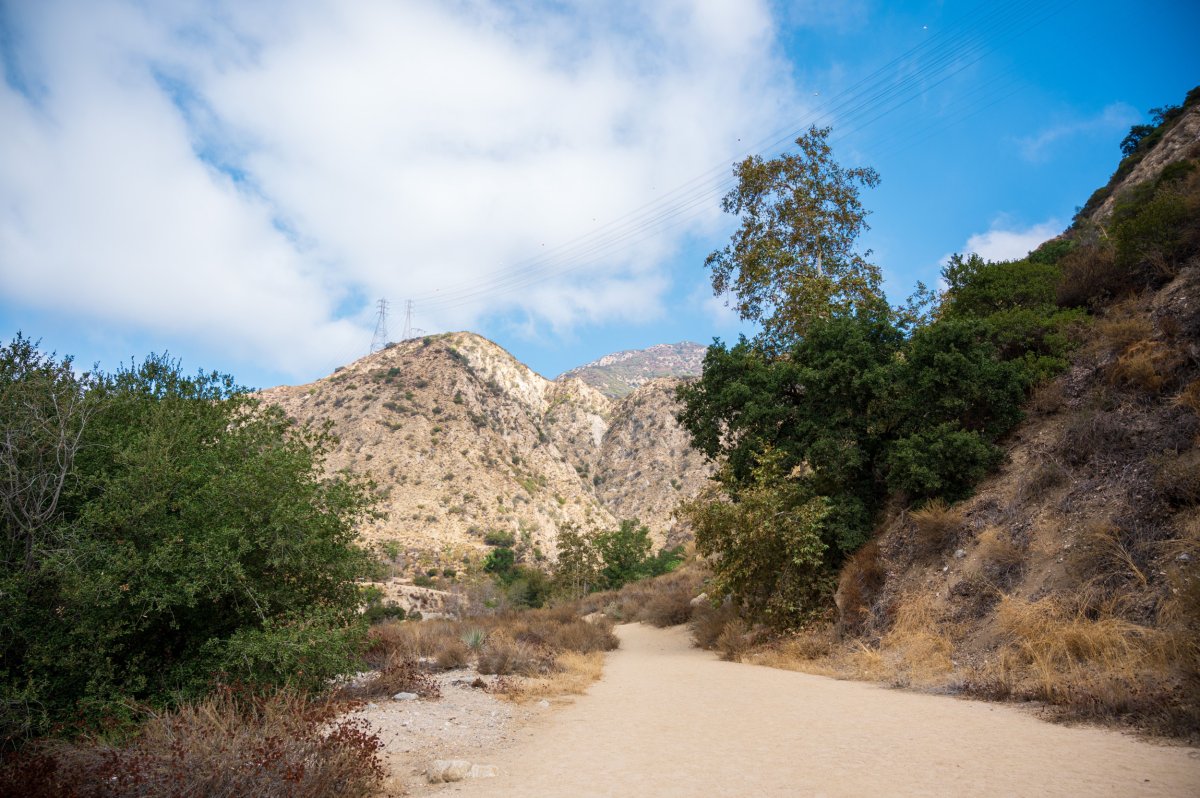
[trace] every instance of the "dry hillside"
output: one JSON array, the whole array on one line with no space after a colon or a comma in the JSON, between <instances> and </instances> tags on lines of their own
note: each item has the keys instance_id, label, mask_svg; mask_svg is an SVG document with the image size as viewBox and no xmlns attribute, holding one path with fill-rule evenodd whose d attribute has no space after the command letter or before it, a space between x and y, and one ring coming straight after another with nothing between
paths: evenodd
<instances>
[{"instance_id":1,"label":"dry hillside","mask_svg":"<svg viewBox=\"0 0 1200 798\"><path fill-rule=\"evenodd\" d=\"M607 529L623 518L636 517L649 525L656 540L664 543L675 524L670 514L678 499L691 496L708 473L674 420L673 381L657 381L614 401L577 378L544 379L490 341L470 333L453 333L402 342L360 360L311 385L268 389L260 395L301 421L330 422L340 441L327 464L331 470L345 469L371 477L379 488L381 516L363 524L363 539L392 552L409 552L426 562L452 564L481 551L488 533L508 533L534 557L553 555L557 530L563 523Z\"/></svg>"},{"instance_id":2,"label":"dry hillside","mask_svg":"<svg viewBox=\"0 0 1200 798\"><path fill-rule=\"evenodd\" d=\"M874 540L857 553L841 574L837 629L812 630L757 652L764 661L927 688L1047 702L1074 717L1121 718L1174 734L1200 735L1200 172L1200 106L1192 106L1142 161L1141 179L1152 181L1173 163L1172 182L1154 190L1186 210L1168 222L1138 222L1162 225L1140 272L1119 271L1104 230L1115 228L1110 201L1076 224L1082 256L1064 272L1064 292L1092 297L1093 321L1083 330L1069 370L1038 390L1027 407L1027 418L1007 440L1007 463L966 501L951 507L936 504L916 510L896 506ZM1109 189L1118 202L1139 188L1126 178Z\"/></svg>"}]
</instances>

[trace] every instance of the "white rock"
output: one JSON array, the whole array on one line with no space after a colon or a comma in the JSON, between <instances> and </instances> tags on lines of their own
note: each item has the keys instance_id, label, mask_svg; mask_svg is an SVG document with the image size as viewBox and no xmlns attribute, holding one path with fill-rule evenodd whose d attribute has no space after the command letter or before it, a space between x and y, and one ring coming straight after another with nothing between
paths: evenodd
<instances>
[{"instance_id":1,"label":"white rock","mask_svg":"<svg viewBox=\"0 0 1200 798\"><path fill-rule=\"evenodd\" d=\"M959 559L965 558L966 554L965 550L960 548L954 552L954 558Z\"/></svg>"},{"instance_id":2,"label":"white rock","mask_svg":"<svg viewBox=\"0 0 1200 798\"><path fill-rule=\"evenodd\" d=\"M417 700L419 696L415 693L407 692L399 692L393 696L393 699L397 701L410 701Z\"/></svg>"},{"instance_id":3,"label":"white rock","mask_svg":"<svg viewBox=\"0 0 1200 798\"><path fill-rule=\"evenodd\" d=\"M427 781L434 784L460 781L470 776L474 765L468 761L455 759L453 760L435 760L426 771Z\"/></svg>"},{"instance_id":4,"label":"white rock","mask_svg":"<svg viewBox=\"0 0 1200 798\"><path fill-rule=\"evenodd\" d=\"M541 708L549 708L551 703L547 700L543 699L538 702L537 706Z\"/></svg>"}]
</instances>

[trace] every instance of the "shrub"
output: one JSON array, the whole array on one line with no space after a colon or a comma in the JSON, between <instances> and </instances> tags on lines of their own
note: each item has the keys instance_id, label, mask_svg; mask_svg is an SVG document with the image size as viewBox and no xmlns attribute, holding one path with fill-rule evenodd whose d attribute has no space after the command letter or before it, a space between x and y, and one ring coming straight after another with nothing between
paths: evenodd
<instances>
[{"instance_id":1,"label":"shrub","mask_svg":"<svg viewBox=\"0 0 1200 798\"><path fill-rule=\"evenodd\" d=\"M438 699L441 694L439 685L430 675L423 672L419 663L414 659L392 655L381 669L361 679L340 688L337 694L341 699L358 699L387 697L402 692L411 692L428 699Z\"/></svg>"},{"instance_id":2,"label":"shrub","mask_svg":"<svg viewBox=\"0 0 1200 798\"><path fill-rule=\"evenodd\" d=\"M741 657L754 643L753 631L745 621L739 618L735 618L726 622L715 642L714 648L719 652L721 659L734 662L739 661Z\"/></svg>"},{"instance_id":3,"label":"shrub","mask_svg":"<svg viewBox=\"0 0 1200 798\"><path fill-rule=\"evenodd\" d=\"M515 541L514 535L511 531L501 530L493 530L487 532L484 537L484 543L490 546L511 548Z\"/></svg>"},{"instance_id":4,"label":"shrub","mask_svg":"<svg viewBox=\"0 0 1200 798\"><path fill-rule=\"evenodd\" d=\"M1056 289L1055 299L1060 306L1097 308L1112 298L1121 296L1133 290L1135 286L1128 270L1118 266L1113 248L1109 245L1087 244L1076 248L1060 261L1061 277Z\"/></svg>"},{"instance_id":5,"label":"shrub","mask_svg":"<svg viewBox=\"0 0 1200 798\"><path fill-rule=\"evenodd\" d=\"M0 351L0 420L9 458L0 480L43 480L47 475L44 443L23 435L26 407L80 409L62 420L79 445L71 470L61 473L57 505L42 504L35 517L7 503L0 509L0 521L9 532L0 544L0 672L7 674L0 691L0 736L43 731L56 722L93 722L134 702L162 705L204 695L221 672L262 689L299 679L311 687L352 669L366 628L356 578L367 571L369 559L355 544L357 522L371 505L368 487L343 475L325 478L320 464L333 442L326 432L295 424L278 408L261 405L226 377L210 373L185 378L178 364L155 355L110 375L96 375L83 382L60 371L48 373L47 360L22 338ZM23 716L21 707L40 707L37 717Z\"/></svg>"},{"instance_id":6,"label":"shrub","mask_svg":"<svg viewBox=\"0 0 1200 798\"><path fill-rule=\"evenodd\" d=\"M445 670L463 667L469 662L470 650L461 640L451 640L437 653L435 661L438 667Z\"/></svg>"},{"instance_id":7,"label":"shrub","mask_svg":"<svg viewBox=\"0 0 1200 798\"><path fill-rule=\"evenodd\" d=\"M936 499L926 503L923 507L910 513L910 518L913 528L913 551L917 557L929 556L945 551L961 530L964 522L964 514L961 507L952 507L943 500Z\"/></svg>"},{"instance_id":8,"label":"shrub","mask_svg":"<svg viewBox=\"0 0 1200 798\"><path fill-rule=\"evenodd\" d=\"M1164 186L1149 201L1139 201L1141 197L1133 197L1114 208L1114 220L1126 216L1114 225L1113 235L1116 241L1116 260L1118 265L1133 272L1147 285L1159 285L1177 272L1184 259L1194 251L1200 231L1200 224L1195 218L1197 207L1196 198Z\"/></svg>"},{"instance_id":9,"label":"shrub","mask_svg":"<svg viewBox=\"0 0 1200 798\"><path fill-rule=\"evenodd\" d=\"M363 615L370 624L376 624L385 621L403 621L405 617L406 613L405 609L392 600L385 602L374 602L368 605Z\"/></svg>"},{"instance_id":10,"label":"shrub","mask_svg":"<svg viewBox=\"0 0 1200 798\"><path fill-rule=\"evenodd\" d=\"M1180 405L1188 408L1200 416L1200 379L1195 379L1188 383L1180 392L1175 401Z\"/></svg>"},{"instance_id":11,"label":"shrub","mask_svg":"<svg viewBox=\"0 0 1200 798\"><path fill-rule=\"evenodd\" d=\"M690 624L692 638L698 647L709 650L716 648L718 639L722 636L728 624L741 621L732 605L725 604L715 607L710 603L702 603L695 608Z\"/></svg>"},{"instance_id":12,"label":"shrub","mask_svg":"<svg viewBox=\"0 0 1200 798\"><path fill-rule=\"evenodd\" d=\"M896 440L888 457L888 485L893 491L903 492L913 498L943 497L954 502L969 496L978 481L1001 462L1003 454L999 448L985 440L979 433L962 429L951 422Z\"/></svg>"},{"instance_id":13,"label":"shrub","mask_svg":"<svg viewBox=\"0 0 1200 798\"><path fill-rule=\"evenodd\" d=\"M500 638L496 638L490 641L479 657L477 669L482 674L535 676L542 671L541 665L528 646Z\"/></svg>"},{"instance_id":14,"label":"shrub","mask_svg":"<svg viewBox=\"0 0 1200 798\"><path fill-rule=\"evenodd\" d=\"M659 627L668 627L687 623L691 618L693 608L690 601L694 598L691 591L684 584L673 589L660 592L651 598L638 614L638 619Z\"/></svg>"},{"instance_id":15,"label":"shrub","mask_svg":"<svg viewBox=\"0 0 1200 798\"><path fill-rule=\"evenodd\" d=\"M614 650L618 647L619 642L613 631L613 623L610 619L602 618L586 621L576 616L565 621L561 621L541 630L543 640L549 645L557 649L584 654Z\"/></svg>"},{"instance_id":16,"label":"shrub","mask_svg":"<svg viewBox=\"0 0 1200 798\"><path fill-rule=\"evenodd\" d=\"M332 795L360 798L375 795L386 772L379 754L383 743L368 731L364 722L338 718L341 707L325 703L310 703L298 694L283 692L251 700L226 691L162 714L151 716L136 739L121 748L98 741L42 744L7 758L0 767L0 794L36 798L71 796L75 798L109 798L113 796L263 796L267 798L325 798Z\"/></svg>"},{"instance_id":17,"label":"shrub","mask_svg":"<svg viewBox=\"0 0 1200 798\"><path fill-rule=\"evenodd\" d=\"M1158 394L1167 382L1171 371L1171 352L1165 345L1157 341L1142 340L1130 345L1109 368L1108 379L1113 385L1130 388L1151 394Z\"/></svg>"},{"instance_id":18,"label":"shrub","mask_svg":"<svg viewBox=\"0 0 1200 798\"><path fill-rule=\"evenodd\" d=\"M781 471L781 457L769 451L754 473L755 483L739 492L738 501L730 502L704 495L681 506L679 512L695 529L697 551L708 559L714 576L709 589L715 597L737 596L753 617L778 627L792 626L828 609L835 577L826 556L827 546L821 536L821 525L830 509L826 499L809 497Z\"/></svg>"}]
</instances>

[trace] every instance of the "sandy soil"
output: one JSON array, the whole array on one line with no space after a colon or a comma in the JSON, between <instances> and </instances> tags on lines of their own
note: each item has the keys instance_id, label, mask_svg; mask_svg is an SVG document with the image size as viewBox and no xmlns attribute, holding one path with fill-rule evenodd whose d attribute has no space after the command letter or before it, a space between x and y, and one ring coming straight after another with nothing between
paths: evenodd
<instances>
[{"instance_id":1,"label":"sandy soil","mask_svg":"<svg viewBox=\"0 0 1200 798\"><path fill-rule=\"evenodd\" d=\"M686 629L659 630L639 625L617 627L623 646L609 657L604 678L574 704L546 711L518 731L510 726L501 748L442 753L498 766L498 777L418 789L421 793L475 796L1072 796L1200 796L1200 750L1148 743L1113 731L1052 725L1012 707L890 690L876 686L716 660L712 654L691 648Z\"/></svg>"}]
</instances>

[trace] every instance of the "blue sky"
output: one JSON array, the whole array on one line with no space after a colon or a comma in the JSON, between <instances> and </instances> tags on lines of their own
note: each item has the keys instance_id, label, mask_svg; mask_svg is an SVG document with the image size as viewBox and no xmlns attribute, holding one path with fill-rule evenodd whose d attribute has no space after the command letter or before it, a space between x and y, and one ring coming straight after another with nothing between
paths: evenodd
<instances>
[{"instance_id":1,"label":"blue sky","mask_svg":"<svg viewBox=\"0 0 1200 798\"><path fill-rule=\"evenodd\" d=\"M727 0L586 3L430 2L12 1L0 4L0 333L41 338L44 347L108 369L149 352L169 352L191 368L218 369L251 386L309 382L366 353L374 331L376 298L390 300L389 337L399 339L407 300L413 300L413 326L429 332L468 329L487 335L547 377L613 351L681 340L729 339L744 329L711 293L702 260L726 242L733 223L718 208L732 162L749 153L774 154L811 123L832 125L835 155L843 164L874 166L883 182L864 196L872 227L864 242L884 271L889 297L901 301L918 279L933 284L946 254L969 249L993 258L1017 256L1058 231L1117 165L1119 140L1151 107L1178 102L1200 79L1200 5L1193 2L778 2Z\"/></svg>"}]
</instances>

